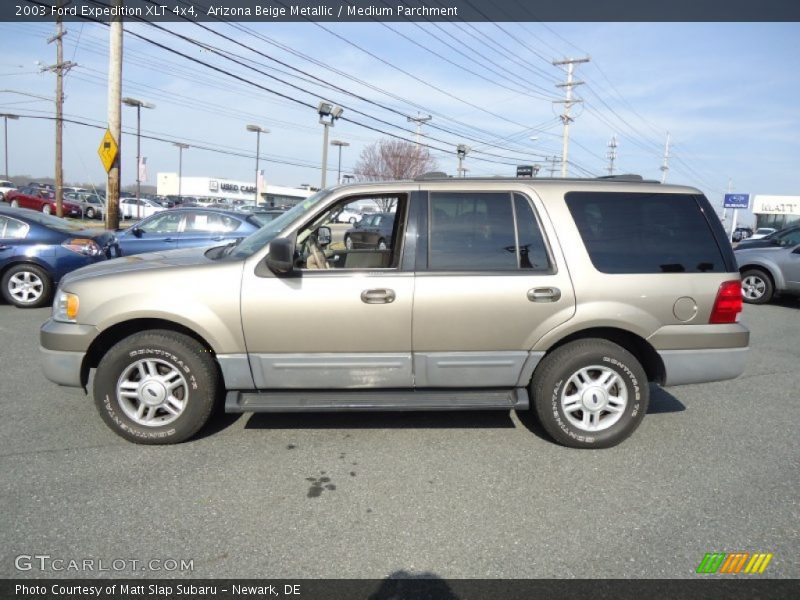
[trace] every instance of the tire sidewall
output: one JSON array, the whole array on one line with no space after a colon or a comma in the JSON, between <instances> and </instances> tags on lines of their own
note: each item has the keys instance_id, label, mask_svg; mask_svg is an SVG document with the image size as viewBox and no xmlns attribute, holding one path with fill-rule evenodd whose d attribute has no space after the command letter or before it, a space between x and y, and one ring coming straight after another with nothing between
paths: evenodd
<instances>
[{"instance_id":1,"label":"tire sidewall","mask_svg":"<svg viewBox=\"0 0 800 600\"><path fill-rule=\"evenodd\" d=\"M636 359L622 348L617 351L611 351L612 345L608 343L609 349L587 349L579 353L560 357L555 361L559 366L551 376L543 378L539 392L543 395L537 404L540 419L548 432L558 441L572 447L591 448L606 448L617 444L629 437L638 426L643 418L647 408L649 393L648 383L646 375ZM615 371L626 388L628 398L626 406L620 419L609 428L596 432L587 432L572 425L567 419L561 405L561 395L571 376L580 369L593 365L600 365Z\"/></svg>"},{"instance_id":2,"label":"tire sidewall","mask_svg":"<svg viewBox=\"0 0 800 600\"><path fill-rule=\"evenodd\" d=\"M762 280L765 285L765 290L761 297L754 299L748 299L743 295L743 301L750 304L765 304L769 302L774 294L774 287L770 278L767 274L760 270L756 269L752 269L742 273L742 280L743 280L749 277L756 277Z\"/></svg>"},{"instance_id":3,"label":"tire sidewall","mask_svg":"<svg viewBox=\"0 0 800 600\"><path fill-rule=\"evenodd\" d=\"M177 344L170 348L167 343L145 334L140 334L124 340L115 346L107 353L98 366L94 381L94 396L97 407L104 421L119 435L131 441L143 444L163 444L180 442L194 434L206 421L213 403L216 390L215 382L211 380L199 357L188 348ZM116 393L117 382L124 370L134 362L149 358L163 360L179 370L186 380L188 389L188 401L182 413L175 421L163 426L149 427L138 424L127 416L120 405Z\"/></svg>"}]
</instances>

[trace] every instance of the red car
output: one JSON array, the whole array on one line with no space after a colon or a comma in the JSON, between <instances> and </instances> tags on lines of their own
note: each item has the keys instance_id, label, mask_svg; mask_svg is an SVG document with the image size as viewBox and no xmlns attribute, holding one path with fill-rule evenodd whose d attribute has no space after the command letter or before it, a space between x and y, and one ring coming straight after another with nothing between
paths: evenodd
<instances>
[{"instance_id":1,"label":"red car","mask_svg":"<svg viewBox=\"0 0 800 600\"><path fill-rule=\"evenodd\" d=\"M42 212L45 214L56 214L56 208L55 195L53 191L46 188L27 186L7 193L5 199L12 207L26 208ZM81 207L71 202L62 201L63 216L81 218Z\"/></svg>"}]
</instances>

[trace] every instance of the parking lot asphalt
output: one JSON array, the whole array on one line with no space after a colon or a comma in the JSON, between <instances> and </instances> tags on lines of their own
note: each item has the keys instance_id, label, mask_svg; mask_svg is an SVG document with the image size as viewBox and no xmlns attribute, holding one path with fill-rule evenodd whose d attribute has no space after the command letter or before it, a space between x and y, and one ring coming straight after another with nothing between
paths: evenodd
<instances>
[{"instance_id":1,"label":"parking lot asphalt","mask_svg":"<svg viewBox=\"0 0 800 600\"><path fill-rule=\"evenodd\" d=\"M383 578L400 573L472 578L605 577L692 578L705 552L769 552L775 554L763 577L800 577L800 417L800 300L788 299L779 304L745 307L743 320L753 331L747 373L733 381L653 390L649 413L633 437L614 449L594 451L571 450L557 445L512 413L219 415L194 441L167 447L140 447L120 439L103 424L91 400L81 390L57 387L44 379L38 367L38 326L48 317L48 309L22 310L0 303L0 406L0 501L3 517L0 532L0 577L191 576L198 577ZM37 554L68 560L193 559L193 572L122 571L118 572L17 571L15 556Z\"/></svg>"}]
</instances>

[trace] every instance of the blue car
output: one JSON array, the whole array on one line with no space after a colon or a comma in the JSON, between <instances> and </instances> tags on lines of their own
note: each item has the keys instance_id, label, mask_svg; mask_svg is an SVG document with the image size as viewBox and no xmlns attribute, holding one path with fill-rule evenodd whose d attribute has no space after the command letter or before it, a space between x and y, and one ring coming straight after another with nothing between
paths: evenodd
<instances>
[{"instance_id":1,"label":"blue car","mask_svg":"<svg viewBox=\"0 0 800 600\"><path fill-rule=\"evenodd\" d=\"M30 210L0 206L0 282L3 299L17 307L30 308L44 306L50 302L54 290L61 278L71 271L116 255L116 238L112 232L87 230L82 226L69 221Z\"/></svg>"},{"instance_id":2,"label":"blue car","mask_svg":"<svg viewBox=\"0 0 800 600\"><path fill-rule=\"evenodd\" d=\"M264 222L256 215L219 209L193 208L175 208L159 212L132 225L127 229L116 234L122 256L158 251L227 244L245 237L259 229Z\"/></svg>"}]
</instances>

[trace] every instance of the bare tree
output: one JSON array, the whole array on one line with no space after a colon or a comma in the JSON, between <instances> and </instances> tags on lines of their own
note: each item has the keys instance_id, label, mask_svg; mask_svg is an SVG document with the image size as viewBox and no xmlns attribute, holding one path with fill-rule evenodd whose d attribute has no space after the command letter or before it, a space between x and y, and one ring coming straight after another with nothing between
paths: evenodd
<instances>
[{"instance_id":1,"label":"bare tree","mask_svg":"<svg viewBox=\"0 0 800 600\"><path fill-rule=\"evenodd\" d=\"M354 173L358 181L384 181L391 180L412 179L420 175L437 169L437 162L431 155L428 148L396 139L384 138L364 148L354 169Z\"/></svg>"}]
</instances>

